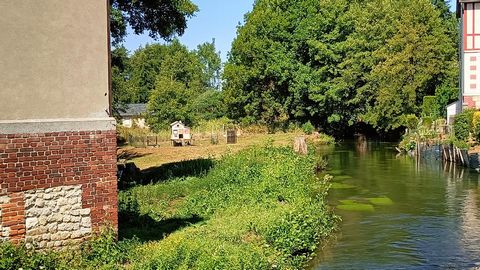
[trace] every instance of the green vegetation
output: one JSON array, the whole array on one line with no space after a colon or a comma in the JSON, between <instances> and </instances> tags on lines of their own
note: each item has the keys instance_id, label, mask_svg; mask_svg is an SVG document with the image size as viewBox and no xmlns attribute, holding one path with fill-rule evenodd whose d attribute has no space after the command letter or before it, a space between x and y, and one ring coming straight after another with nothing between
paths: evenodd
<instances>
[{"instance_id":1,"label":"green vegetation","mask_svg":"<svg viewBox=\"0 0 480 270\"><path fill-rule=\"evenodd\" d=\"M346 211L360 211L371 212L375 211L374 205L377 206L390 206L394 204L392 200L390 198L383 196L383 197L359 199L360 200L342 200L338 201L341 203L337 206L337 210L338 209Z\"/></svg>"},{"instance_id":2,"label":"green vegetation","mask_svg":"<svg viewBox=\"0 0 480 270\"><path fill-rule=\"evenodd\" d=\"M140 248L141 256L139 267L145 269L266 269L274 267L281 269L301 268L312 255L321 240L330 234L336 219L327 208L324 201L329 184L315 177L316 159L312 154L305 157L295 155L289 148L266 148L244 150L237 155L228 156L220 161L203 177L193 177L172 180L162 184L136 187L120 195L120 206L123 213L128 213L123 219L138 220L137 216L150 218L155 223L167 222L171 220L196 220L197 223L169 235L160 241L150 243ZM125 235L135 228L134 224L126 228Z\"/></svg>"},{"instance_id":3,"label":"green vegetation","mask_svg":"<svg viewBox=\"0 0 480 270\"><path fill-rule=\"evenodd\" d=\"M61 251L50 251L36 252L27 248L23 245L17 246L7 242L0 243L0 269L5 270L16 270L20 269L27 270L39 270L37 269L50 270L86 269L90 270L97 269L119 269L134 259L136 255L134 247L138 246L139 242L135 239L116 242L116 236L112 230L105 230L91 240L83 244L77 249L73 249Z\"/></svg>"},{"instance_id":4,"label":"green vegetation","mask_svg":"<svg viewBox=\"0 0 480 270\"><path fill-rule=\"evenodd\" d=\"M197 176L163 179L163 173L158 175L160 183L136 187L121 192L119 197L121 242L115 243L114 235L110 232L86 244L78 251L37 253L7 244L0 245L0 269L82 269L274 269L298 269L304 267L324 239L331 234L338 219L327 207L325 200L329 187L329 177L317 178L315 171L325 167L325 162L312 154L305 156L296 155L290 148L268 146L252 148L214 162L213 166ZM209 167L201 162L169 167L171 176L194 175L199 167Z\"/></svg>"},{"instance_id":5,"label":"green vegetation","mask_svg":"<svg viewBox=\"0 0 480 270\"><path fill-rule=\"evenodd\" d=\"M259 0L255 2L253 10L245 16L245 23L238 28L238 35L233 43L231 54L224 70L214 42L202 44L196 50L190 51L176 40L169 40L174 33L183 34L187 20L199 9L190 1L166 1L167 13L159 12L155 0L128 1L116 0L112 3L112 25L115 48L112 53L112 84L115 110L120 112L125 103L149 103L148 123L156 131L166 128L171 121L181 120L193 127L202 121L227 117L237 124L267 126L269 132L309 123L316 129L338 136L350 135L357 125L367 125L383 133L403 128L405 115L415 115L434 119L445 116L446 105L458 97L457 23L444 0L409 0L391 1L387 0L359 1L336 0L316 1ZM128 23L138 34L148 30L151 36L169 39L166 45L152 44L139 49L131 55L120 45ZM308 125L307 134L312 129Z\"/></svg>"},{"instance_id":6,"label":"green vegetation","mask_svg":"<svg viewBox=\"0 0 480 270\"><path fill-rule=\"evenodd\" d=\"M151 128L156 131L168 128L170 123L179 120L189 125L197 124L201 121L206 121L220 118L225 115L226 108L223 101L223 96L219 89L221 62L219 54L216 50L214 42L201 44L196 50L190 51L176 39L167 45L157 44L148 45L135 51L132 56L128 56L126 49L122 47L115 48L112 53L112 84L116 113L120 112L126 103L148 103L147 121Z\"/></svg>"},{"instance_id":7,"label":"green vegetation","mask_svg":"<svg viewBox=\"0 0 480 270\"><path fill-rule=\"evenodd\" d=\"M302 125L302 129L305 134L309 135L313 133L315 129L316 128L312 125L310 121L307 122Z\"/></svg>"},{"instance_id":8,"label":"green vegetation","mask_svg":"<svg viewBox=\"0 0 480 270\"><path fill-rule=\"evenodd\" d=\"M110 27L113 44L117 45L123 41L127 34L127 24L133 29L135 34L141 34L148 30L150 37L168 39L175 35L182 35L187 27L187 19L193 16L198 11L198 7L189 0L164 0L160 1L156 0L138 0L134 1L126 0L110 0L109 3L111 8L110 15Z\"/></svg>"},{"instance_id":9,"label":"green vegetation","mask_svg":"<svg viewBox=\"0 0 480 270\"><path fill-rule=\"evenodd\" d=\"M427 142L433 144L445 142L441 139L444 134L446 128L447 128L445 119L440 118L436 120L428 116L419 119L414 115L406 115L403 119L404 124L407 128L407 129L399 145L399 148L405 151L411 151L415 150L417 146L417 142Z\"/></svg>"},{"instance_id":10,"label":"green vegetation","mask_svg":"<svg viewBox=\"0 0 480 270\"><path fill-rule=\"evenodd\" d=\"M393 201L389 198L384 196L384 197L371 198L367 198L367 199L371 204L378 205L388 206L389 205L393 205Z\"/></svg>"},{"instance_id":11,"label":"green vegetation","mask_svg":"<svg viewBox=\"0 0 480 270\"><path fill-rule=\"evenodd\" d=\"M253 11L247 15L245 24L239 28L224 74L225 81L224 85L225 99L230 107L229 116L235 119L247 119L268 125L281 125L284 121L312 122L316 127L341 136L351 127L359 123L365 123L380 131L392 130L402 126L402 116L410 114L421 115L423 97L436 95L433 115L444 115L445 104L456 99L458 74L456 21L453 13L448 10L444 1L435 1L435 6L428 0L414 1L410 0L392 1L387 0L359 1L336 0L316 1L261 0L256 2Z\"/></svg>"},{"instance_id":12,"label":"green vegetation","mask_svg":"<svg viewBox=\"0 0 480 270\"><path fill-rule=\"evenodd\" d=\"M337 210L338 209L346 211L359 211L372 212L375 210L374 208L371 204L361 203L358 202L353 200L341 200L340 202L341 204L337 206Z\"/></svg>"},{"instance_id":13,"label":"green vegetation","mask_svg":"<svg viewBox=\"0 0 480 270\"><path fill-rule=\"evenodd\" d=\"M473 123L472 125L473 119L473 112L468 110L467 110L455 116L454 126L453 126L455 138L462 141L466 141L469 137L469 135L472 129Z\"/></svg>"}]
</instances>

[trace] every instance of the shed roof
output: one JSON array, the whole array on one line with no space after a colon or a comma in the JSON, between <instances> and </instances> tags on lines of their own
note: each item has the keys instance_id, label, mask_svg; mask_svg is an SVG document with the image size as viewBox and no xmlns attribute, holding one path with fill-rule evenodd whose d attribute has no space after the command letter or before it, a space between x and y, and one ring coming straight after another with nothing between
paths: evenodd
<instances>
[{"instance_id":1,"label":"shed roof","mask_svg":"<svg viewBox=\"0 0 480 270\"><path fill-rule=\"evenodd\" d=\"M178 124L185 126L186 125L181 122L183 121L176 121L170 124L172 127Z\"/></svg>"},{"instance_id":2,"label":"shed roof","mask_svg":"<svg viewBox=\"0 0 480 270\"><path fill-rule=\"evenodd\" d=\"M120 112L120 116L124 117L129 116L139 116L145 114L147 110L147 104L141 103L137 103L139 104L126 104L125 110Z\"/></svg>"}]
</instances>

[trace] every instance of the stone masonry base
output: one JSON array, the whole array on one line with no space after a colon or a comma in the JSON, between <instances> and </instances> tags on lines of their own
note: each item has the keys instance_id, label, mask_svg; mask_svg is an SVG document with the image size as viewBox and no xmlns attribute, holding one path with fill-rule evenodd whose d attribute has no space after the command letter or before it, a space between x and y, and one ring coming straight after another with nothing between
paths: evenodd
<instances>
[{"instance_id":1,"label":"stone masonry base","mask_svg":"<svg viewBox=\"0 0 480 270\"><path fill-rule=\"evenodd\" d=\"M114 129L105 131L82 131L23 134L0 134L0 240L8 240L15 243L24 242L39 249L48 248L58 248L81 242L102 226L111 226L117 228L116 133Z\"/></svg>"}]
</instances>

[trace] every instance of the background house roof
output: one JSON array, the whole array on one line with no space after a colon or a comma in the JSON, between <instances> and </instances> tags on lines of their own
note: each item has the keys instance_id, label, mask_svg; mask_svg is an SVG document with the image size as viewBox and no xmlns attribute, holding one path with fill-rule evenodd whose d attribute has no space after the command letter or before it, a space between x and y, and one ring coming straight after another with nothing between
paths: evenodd
<instances>
[{"instance_id":1,"label":"background house roof","mask_svg":"<svg viewBox=\"0 0 480 270\"><path fill-rule=\"evenodd\" d=\"M120 116L124 117L131 116L138 116L143 115L146 113L147 109L147 104L142 103L140 104L126 104L125 110L120 112Z\"/></svg>"}]
</instances>

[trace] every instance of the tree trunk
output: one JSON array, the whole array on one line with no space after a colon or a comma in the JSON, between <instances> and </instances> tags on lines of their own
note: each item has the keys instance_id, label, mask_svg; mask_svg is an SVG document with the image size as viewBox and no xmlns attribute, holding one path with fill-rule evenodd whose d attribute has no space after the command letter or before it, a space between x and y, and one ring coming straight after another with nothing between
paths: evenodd
<instances>
[{"instance_id":1,"label":"tree trunk","mask_svg":"<svg viewBox=\"0 0 480 270\"><path fill-rule=\"evenodd\" d=\"M303 137L296 137L294 143L294 150L295 152L300 154L305 155L308 153L308 150L306 142L305 137L301 136Z\"/></svg>"}]
</instances>

